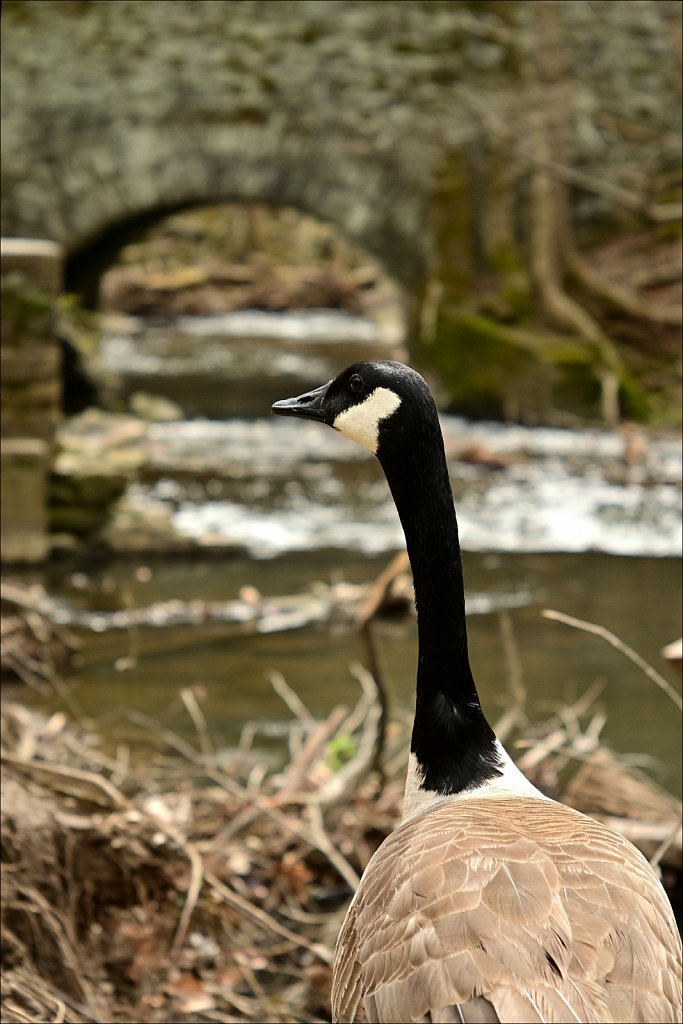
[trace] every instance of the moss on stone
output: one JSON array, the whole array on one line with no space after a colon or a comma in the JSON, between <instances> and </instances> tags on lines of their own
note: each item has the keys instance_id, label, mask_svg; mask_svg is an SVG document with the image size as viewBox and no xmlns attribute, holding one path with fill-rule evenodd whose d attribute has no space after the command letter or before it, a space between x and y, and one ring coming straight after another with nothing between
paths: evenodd
<instances>
[{"instance_id":1,"label":"moss on stone","mask_svg":"<svg viewBox=\"0 0 683 1024\"><path fill-rule=\"evenodd\" d=\"M643 387L635 375L625 370L620 381L619 397L622 410L626 418L645 423L651 422L652 416L651 403Z\"/></svg>"},{"instance_id":2,"label":"moss on stone","mask_svg":"<svg viewBox=\"0 0 683 1024\"><path fill-rule=\"evenodd\" d=\"M510 241L498 243L495 247L489 254L489 258L492 268L497 274L501 275L515 274L524 270L524 264L517 247Z\"/></svg>"},{"instance_id":3,"label":"moss on stone","mask_svg":"<svg viewBox=\"0 0 683 1024\"><path fill-rule=\"evenodd\" d=\"M446 161L437 171L431 198L431 217L434 235L434 265L431 274L442 283L448 295L454 297L467 295L471 289L474 277L474 269L472 262L473 211L470 193L470 183L466 165L462 153Z\"/></svg>"},{"instance_id":4,"label":"moss on stone","mask_svg":"<svg viewBox=\"0 0 683 1024\"><path fill-rule=\"evenodd\" d=\"M521 271L504 274L498 290L487 294L480 299L478 305L479 311L484 315L496 321L513 326L523 323L529 319L533 312L533 298L528 276Z\"/></svg>"},{"instance_id":5,"label":"moss on stone","mask_svg":"<svg viewBox=\"0 0 683 1024\"><path fill-rule=\"evenodd\" d=\"M600 391L595 350L589 345L572 338L564 338L534 330L511 327L486 316L445 305L439 312L433 344L421 348L421 359L440 375L453 400L453 407L470 415L519 416L523 418L544 419L553 408L593 417L599 415Z\"/></svg>"},{"instance_id":6,"label":"moss on stone","mask_svg":"<svg viewBox=\"0 0 683 1024\"><path fill-rule=\"evenodd\" d=\"M512 378L531 368L532 356L519 345L510 343L509 332L500 324L484 316L464 313L442 308L439 313L434 341L427 351L430 362L443 378L456 407L471 409L471 403L480 404L483 411L488 411L492 403L502 411L507 391Z\"/></svg>"},{"instance_id":7,"label":"moss on stone","mask_svg":"<svg viewBox=\"0 0 683 1024\"><path fill-rule=\"evenodd\" d=\"M84 537L101 528L109 521L114 504L125 492L128 480L124 474L85 474L78 476L67 476L54 472L49 477L48 496L50 529L54 532L67 532Z\"/></svg>"},{"instance_id":8,"label":"moss on stone","mask_svg":"<svg viewBox=\"0 0 683 1024\"><path fill-rule=\"evenodd\" d=\"M2 280L1 291L2 313L2 344L20 345L27 339L41 339L50 335L52 331L54 310L54 297L37 289L27 286L19 275L10 274Z\"/></svg>"}]
</instances>

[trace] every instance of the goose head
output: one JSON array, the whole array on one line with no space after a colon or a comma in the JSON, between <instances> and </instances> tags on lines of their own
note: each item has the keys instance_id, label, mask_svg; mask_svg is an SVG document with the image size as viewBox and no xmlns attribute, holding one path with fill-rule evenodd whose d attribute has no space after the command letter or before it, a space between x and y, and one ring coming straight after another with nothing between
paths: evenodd
<instances>
[{"instance_id":1,"label":"goose head","mask_svg":"<svg viewBox=\"0 0 683 1024\"><path fill-rule=\"evenodd\" d=\"M273 414L316 420L325 423L363 446L383 461L408 446L431 440L439 430L437 412L427 384L417 372L402 363L391 361L363 361L349 366L329 382L300 396L276 402L272 407Z\"/></svg>"}]
</instances>

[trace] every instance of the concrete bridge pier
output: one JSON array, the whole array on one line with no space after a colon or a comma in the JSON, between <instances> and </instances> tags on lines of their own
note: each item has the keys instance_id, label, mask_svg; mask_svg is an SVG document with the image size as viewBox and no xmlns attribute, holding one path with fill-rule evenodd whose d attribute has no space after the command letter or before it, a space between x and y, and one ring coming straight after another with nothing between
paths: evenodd
<instances>
[{"instance_id":1,"label":"concrete bridge pier","mask_svg":"<svg viewBox=\"0 0 683 1024\"><path fill-rule=\"evenodd\" d=\"M43 560L50 551L47 493L48 476L53 456L55 430L62 414L61 351L55 333L55 308L63 283L63 250L59 244L47 240L3 238L0 247L0 274L2 293L2 307L0 341L0 420L2 488L1 501L0 557L3 562L37 563Z\"/></svg>"}]
</instances>

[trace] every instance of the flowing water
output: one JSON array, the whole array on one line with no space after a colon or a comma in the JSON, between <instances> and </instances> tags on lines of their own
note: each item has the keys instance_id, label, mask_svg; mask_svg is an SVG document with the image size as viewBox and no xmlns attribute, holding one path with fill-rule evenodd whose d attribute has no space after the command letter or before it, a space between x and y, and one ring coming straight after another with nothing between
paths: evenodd
<instances>
[{"instance_id":1,"label":"flowing water","mask_svg":"<svg viewBox=\"0 0 683 1024\"><path fill-rule=\"evenodd\" d=\"M155 482L135 488L130 499L140 508L147 502L166 501L174 508L173 524L183 536L198 539L208 534L216 544L243 545L254 557L267 557L293 550L328 547L374 554L397 549L402 543L400 524L378 463L360 447L319 424L280 419L218 422L204 421L157 424L148 432L152 452L149 471ZM624 439L619 433L584 432L470 423L447 415L442 422L464 549L486 551L600 551L624 555L676 556L680 554L681 490L680 445L671 440L651 440L641 465L628 467L623 461ZM191 469L193 477L188 483L181 478Z\"/></svg>"},{"instance_id":2,"label":"flowing water","mask_svg":"<svg viewBox=\"0 0 683 1024\"><path fill-rule=\"evenodd\" d=\"M107 370L120 376L124 393L143 388L175 397L189 415L206 417L149 425L145 440L148 455L142 480L131 487L125 502L138 511L164 509L177 533L199 544L197 555L54 565L24 574L77 605L106 609L145 605L170 598L228 601L248 583L265 595L291 594L336 577L359 583L373 579L403 542L400 526L378 464L361 449L320 425L267 418L269 403L323 381L347 363L367 356L402 357L398 342L360 319L326 313L279 317L205 318L168 327L138 322L105 335L100 357ZM505 700L505 663L498 612L509 606L533 719L539 720L599 680L605 685L599 700L608 714L603 737L619 751L645 755L655 776L680 792L680 719L666 697L620 654L597 638L540 617L545 606L601 624L618 634L675 682L659 650L681 632L681 444L668 438L638 439L618 432L541 429L469 422L446 415L443 426L464 551L472 662L484 705L494 721ZM290 715L265 678L271 668L282 672L315 714L324 715L337 703L354 703L358 689L348 665L364 657L358 635L339 623L268 635L240 634L216 624L89 635L69 681L72 698L118 742L142 738L126 716L133 707L191 739L195 731L178 693L182 687L201 683L213 741L218 748L232 748L249 719L272 732ZM416 653L415 621L411 617L378 625L380 652L395 702L411 707Z\"/></svg>"}]
</instances>

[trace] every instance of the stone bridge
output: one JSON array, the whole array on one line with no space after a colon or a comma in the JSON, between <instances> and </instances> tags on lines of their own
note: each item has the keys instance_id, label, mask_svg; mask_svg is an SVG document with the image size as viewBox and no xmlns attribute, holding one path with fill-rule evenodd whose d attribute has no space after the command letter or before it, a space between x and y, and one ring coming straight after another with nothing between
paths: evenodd
<instances>
[{"instance_id":1,"label":"stone bridge","mask_svg":"<svg viewBox=\"0 0 683 1024\"><path fill-rule=\"evenodd\" d=\"M94 302L99 278L125 243L161 215L194 205L231 201L291 206L333 224L379 259L405 291L412 332L434 329L433 300L461 302L475 278L509 262L509 242L523 211L507 202L521 165L507 153L525 133L525 120L536 96L531 69L544 44L541 3L455 0L39 0L5 0L2 11L2 235L57 243L64 253L65 287ZM614 125L619 116L644 119L653 133L671 132L678 116L669 99L677 71L674 37L681 10L676 0L599 0L580 4L564 0L550 4L567 71L575 86L568 115L573 151L585 169L603 172L610 160L623 169L637 158L643 143ZM663 102L637 112L646 78L648 96L660 94ZM610 114L596 125L595 114L604 108ZM502 200L495 183L507 183ZM430 296L426 281L439 285Z\"/></svg>"},{"instance_id":2,"label":"stone bridge","mask_svg":"<svg viewBox=\"0 0 683 1024\"><path fill-rule=\"evenodd\" d=\"M505 115L504 96L521 91L529 70L524 68L537 45L538 3L450 0L172 0L5 0L3 7L3 74L2 235L47 238L65 247L68 284L80 287L110 261L129 232L169 211L196 204L236 201L290 205L334 224L372 253L412 292L438 260L446 204L441 202L446 172L448 195L460 204L459 225L473 204L486 201L477 185L487 175L481 151L482 119L489 109ZM673 0L597 0L593 4L557 3L569 68L580 73L584 95L576 96L577 118L593 83L613 106L625 76L661 73L661 89L667 90L666 68L675 62L671 41L679 5ZM604 144L596 153L578 131L578 145L602 167L606 157ZM667 121L667 113L651 110L648 121Z\"/></svg>"},{"instance_id":3,"label":"stone bridge","mask_svg":"<svg viewBox=\"0 0 683 1024\"><path fill-rule=\"evenodd\" d=\"M4 83L3 234L48 238L64 245L69 281L76 286L107 262L130 232L170 211L197 204L236 201L288 205L332 223L378 257L397 279L411 288L425 275L428 260L427 213L433 168L443 141L432 116L426 122L423 109L430 82L452 76L453 50L462 31L458 6L437 4L431 17L422 3L250 2L152 2L99 0L95 3L43 0L40 4L7 2L4 6ZM422 53L407 48L415 38Z\"/></svg>"}]
</instances>

